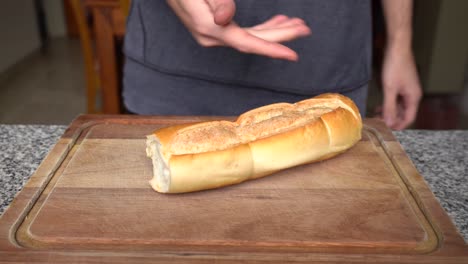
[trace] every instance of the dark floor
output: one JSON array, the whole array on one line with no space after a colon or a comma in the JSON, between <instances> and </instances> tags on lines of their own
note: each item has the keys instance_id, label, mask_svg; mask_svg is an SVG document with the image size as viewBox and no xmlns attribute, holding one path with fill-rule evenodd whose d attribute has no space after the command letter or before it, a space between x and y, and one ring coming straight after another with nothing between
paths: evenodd
<instances>
[{"instance_id":1,"label":"dark floor","mask_svg":"<svg viewBox=\"0 0 468 264\"><path fill-rule=\"evenodd\" d=\"M0 75L0 124L68 124L79 114L85 113L86 106L84 70L79 40L75 39L59 38L51 40L45 52L37 52L28 57L6 73ZM421 105L420 112L420 117L412 128L439 129L468 129L468 115L462 115L460 111L453 111L453 105L463 105L462 99L467 97L457 96L453 98L445 98L441 103L440 98L426 98ZM382 96L377 83L372 81L370 87L368 106L368 116L372 115L374 107L380 104Z\"/></svg>"}]
</instances>

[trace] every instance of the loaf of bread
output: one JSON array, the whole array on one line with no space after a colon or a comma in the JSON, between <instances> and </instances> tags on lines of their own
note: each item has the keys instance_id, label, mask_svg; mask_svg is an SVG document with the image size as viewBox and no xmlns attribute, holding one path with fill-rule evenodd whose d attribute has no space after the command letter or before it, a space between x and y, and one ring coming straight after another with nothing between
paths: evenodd
<instances>
[{"instance_id":1,"label":"loaf of bread","mask_svg":"<svg viewBox=\"0 0 468 264\"><path fill-rule=\"evenodd\" d=\"M347 150L361 139L362 120L358 109L352 100L340 94L325 94L293 104L279 103L268 105L243 113L235 122L225 121L214 121L166 127L156 131L147 137L147 156L152 159L154 176L150 183L153 189L162 193L183 193L215 188L235 184L265 176L295 166L327 159Z\"/></svg>"}]
</instances>

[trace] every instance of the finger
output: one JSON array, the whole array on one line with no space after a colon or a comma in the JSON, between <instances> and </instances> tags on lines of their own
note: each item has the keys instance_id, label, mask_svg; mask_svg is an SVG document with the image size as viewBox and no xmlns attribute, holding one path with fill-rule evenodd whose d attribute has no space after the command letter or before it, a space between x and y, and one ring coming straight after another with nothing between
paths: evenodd
<instances>
[{"instance_id":1,"label":"finger","mask_svg":"<svg viewBox=\"0 0 468 264\"><path fill-rule=\"evenodd\" d=\"M219 25L223 26L229 24L232 20L234 16L236 9L235 3L234 0L204 0L207 2L211 9L213 13L214 17L214 22Z\"/></svg>"},{"instance_id":2,"label":"finger","mask_svg":"<svg viewBox=\"0 0 468 264\"><path fill-rule=\"evenodd\" d=\"M401 100L397 100L396 115L393 124L391 128L394 130L400 130L404 128L404 116L405 108Z\"/></svg>"},{"instance_id":3,"label":"finger","mask_svg":"<svg viewBox=\"0 0 468 264\"><path fill-rule=\"evenodd\" d=\"M282 42L289 41L312 34L310 30L307 26L302 24L303 25L293 25L286 27L277 28L260 30L251 30L247 29L248 32L255 36L271 42Z\"/></svg>"},{"instance_id":4,"label":"finger","mask_svg":"<svg viewBox=\"0 0 468 264\"><path fill-rule=\"evenodd\" d=\"M303 25L307 27L308 27L305 22L305 21L299 18L291 18L287 20L282 22L283 23L279 23L273 27L278 28L287 27L295 25Z\"/></svg>"},{"instance_id":5,"label":"finger","mask_svg":"<svg viewBox=\"0 0 468 264\"><path fill-rule=\"evenodd\" d=\"M224 43L217 39L213 38L209 36L199 34L196 32L191 32L193 36L198 44L204 47L211 47L220 46L224 46Z\"/></svg>"},{"instance_id":6,"label":"finger","mask_svg":"<svg viewBox=\"0 0 468 264\"><path fill-rule=\"evenodd\" d=\"M396 93L392 91L388 91L384 96L383 111L383 115L384 121L388 127L393 128L397 118L397 95Z\"/></svg>"},{"instance_id":7,"label":"finger","mask_svg":"<svg viewBox=\"0 0 468 264\"><path fill-rule=\"evenodd\" d=\"M396 127L396 129L400 130L405 128L409 126L412 122L413 123L416 118L419 102L417 99L409 97L404 97L403 100L404 104L403 107L403 116L401 121Z\"/></svg>"},{"instance_id":8,"label":"finger","mask_svg":"<svg viewBox=\"0 0 468 264\"><path fill-rule=\"evenodd\" d=\"M297 61L298 57L297 53L285 46L274 42L270 42L250 34L236 25L230 25L227 29L223 34L222 38L228 47L230 46L240 51L240 52L256 54L271 57L271 58L284 59L292 61Z\"/></svg>"},{"instance_id":9,"label":"finger","mask_svg":"<svg viewBox=\"0 0 468 264\"><path fill-rule=\"evenodd\" d=\"M264 22L253 27L251 28L253 29L260 30L268 28L273 27L282 23L289 20L289 17L284 15L277 15Z\"/></svg>"},{"instance_id":10,"label":"finger","mask_svg":"<svg viewBox=\"0 0 468 264\"><path fill-rule=\"evenodd\" d=\"M302 19L298 18L289 18L285 20L275 23L267 23L268 21L262 24L249 28L247 29L256 30L266 30L273 29L286 28L294 26L302 27L307 28L310 32L310 29Z\"/></svg>"}]
</instances>

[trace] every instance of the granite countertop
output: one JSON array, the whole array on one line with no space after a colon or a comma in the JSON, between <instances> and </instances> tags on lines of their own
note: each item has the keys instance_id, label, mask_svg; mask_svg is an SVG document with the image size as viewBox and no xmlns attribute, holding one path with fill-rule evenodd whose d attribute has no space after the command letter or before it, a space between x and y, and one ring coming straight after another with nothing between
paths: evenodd
<instances>
[{"instance_id":1,"label":"granite countertop","mask_svg":"<svg viewBox=\"0 0 468 264\"><path fill-rule=\"evenodd\" d=\"M468 240L468 130L442 131L414 130L393 132L417 168L429 185L442 206L447 212L466 241ZM67 126L31 125L0 125L0 216L4 212L15 196L22 188L30 177L65 130Z\"/></svg>"}]
</instances>

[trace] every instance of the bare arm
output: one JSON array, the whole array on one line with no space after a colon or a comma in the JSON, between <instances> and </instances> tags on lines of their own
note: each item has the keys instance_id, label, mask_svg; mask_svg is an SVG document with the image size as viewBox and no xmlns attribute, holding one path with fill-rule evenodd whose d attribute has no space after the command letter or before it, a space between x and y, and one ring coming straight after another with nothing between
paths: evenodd
<instances>
[{"instance_id":1,"label":"bare arm","mask_svg":"<svg viewBox=\"0 0 468 264\"><path fill-rule=\"evenodd\" d=\"M387 40L382 72L382 81L384 92L383 117L387 125L392 128L398 130L406 128L415 120L422 93L415 64L411 46L412 40L412 20L413 0L382 0L382 5L386 23L387 35Z\"/></svg>"},{"instance_id":2,"label":"bare arm","mask_svg":"<svg viewBox=\"0 0 468 264\"><path fill-rule=\"evenodd\" d=\"M411 47L412 29L411 25L412 21L413 0L382 0L382 4L386 23L388 42L388 44L396 45L406 49L410 49Z\"/></svg>"}]
</instances>

